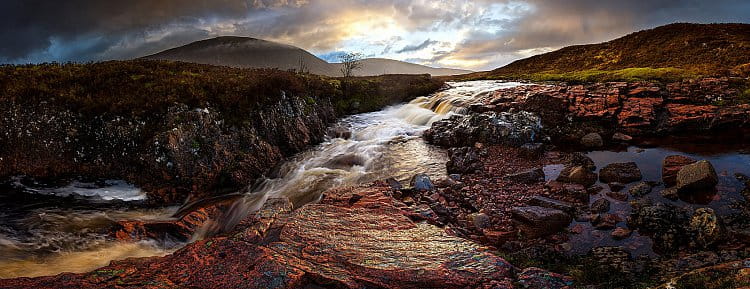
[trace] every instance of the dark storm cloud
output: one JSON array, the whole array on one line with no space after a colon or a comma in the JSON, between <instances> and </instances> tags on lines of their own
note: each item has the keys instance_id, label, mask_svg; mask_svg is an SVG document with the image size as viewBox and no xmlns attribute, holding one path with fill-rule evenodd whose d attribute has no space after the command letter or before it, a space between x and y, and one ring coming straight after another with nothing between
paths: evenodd
<instances>
[{"instance_id":1,"label":"dark storm cloud","mask_svg":"<svg viewBox=\"0 0 750 289\"><path fill-rule=\"evenodd\" d=\"M426 48L430 46L438 43L438 41L428 39L426 40L420 44L416 45L408 45L397 51L395 52L398 53L402 53L407 52L418 51Z\"/></svg>"},{"instance_id":2,"label":"dark storm cloud","mask_svg":"<svg viewBox=\"0 0 750 289\"><path fill-rule=\"evenodd\" d=\"M697 1L656 0L652 1L574 0L567 1L551 0L449 0L439 1L411 0L152 0L111 1L79 0L60 1L49 0L4 0L0 12L0 62L14 62L58 60L94 60L132 58L201 39L226 34L258 37L289 43L318 52L349 50L344 43L361 32L367 37L378 34L380 27L358 32L349 24L359 21L391 20L406 31L423 33L419 36L377 44L377 51L386 54L402 47L398 52L408 54L435 45L432 57L419 56L424 62L435 64L471 60L476 69L489 69L519 58L568 45L606 41L634 31L674 22L750 22L750 1L732 0ZM452 40L456 45L448 48L430 33L449 31L463 31ZM490 7L505 7L498 12Z\"/></svg>"}]
</instances>

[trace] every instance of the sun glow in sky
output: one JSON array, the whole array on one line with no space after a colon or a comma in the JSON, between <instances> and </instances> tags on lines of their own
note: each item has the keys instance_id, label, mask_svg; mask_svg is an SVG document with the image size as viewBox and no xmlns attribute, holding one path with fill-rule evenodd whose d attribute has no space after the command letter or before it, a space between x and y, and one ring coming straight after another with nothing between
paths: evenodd
<instances>
[{"instance_id":1,"label":"sun glow in sky","mask_svg":"<svg viewBox=\"0 0 750 289\"><path fill-rule=\"evenodd\" d=\"M369 57L389 58L434 66L482 70L493 69L515 60L571 45L605 41L639 30L675 22L750 22L750 1L736 0L692 1L663 0L649 1L576 0L302 0L134 0L123 2L104 2L92 0L47 1L4 0L6 9L0 9L0 63L20 63L54 61L89 61L135 58L207 38L230 35L252 37L275 41L300 47L330 61L345 52L359 52Z\"/></svg>"}]
</instances>

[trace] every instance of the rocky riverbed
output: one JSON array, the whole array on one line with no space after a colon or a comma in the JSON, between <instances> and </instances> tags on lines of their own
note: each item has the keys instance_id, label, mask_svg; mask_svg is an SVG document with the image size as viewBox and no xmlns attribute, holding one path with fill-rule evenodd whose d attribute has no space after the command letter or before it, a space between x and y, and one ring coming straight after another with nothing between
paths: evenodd
<instances>
[{"instance_id":1,"label":"rocky riverbed","mask_svg":"<svg viewBox=\"0 0 750 289\"><path fill-rule=\"evenodd\" d=\"M697 284L711 288L730 288L750 285L747 278L750 210L745 198L750 195L750 155L744 137L750 112L723 78L663 85L647 83L607 83L584 86L503 84L499 82L455 83L451 95L439 94L409 104L425 110L393 111L402 120L417 121L421 126L402 126L399 133L374 128L394 120L368 122L363 126L344 126L332 131L334 141L320 146L319 152L345 147L354 149L329 157L334 162L318 162L315 154L280 172L316 172L321 168L340 170L319 190L309 190L316 197L300 199L298 195L273 181L260 187L273 194L228 195L201 200L183 208L169 221L119 221L108 233L113 238L129 242L158 239L166 234L187 241L213 222L237 224L223 230L217 230L167 256L113 261L110 265L88 273L0 280L0 288L108 287L123 288L203 287L292 288L635 288L654 286L689 288ZM397 170L398 177L372 183L374 179L386 179L376 163L400 155L387 152L403 143L415 153L438 153L442 151L411 138L421 134L425 142L445 149L445 173L419 167L434 162L429 158L417 164L409 178L404 178L404 168ZM390 149L373 151L362 131L381 137L377 143ZM297 184L298 178L281 178L277 180Z\"/></svg>"}]
</instances>

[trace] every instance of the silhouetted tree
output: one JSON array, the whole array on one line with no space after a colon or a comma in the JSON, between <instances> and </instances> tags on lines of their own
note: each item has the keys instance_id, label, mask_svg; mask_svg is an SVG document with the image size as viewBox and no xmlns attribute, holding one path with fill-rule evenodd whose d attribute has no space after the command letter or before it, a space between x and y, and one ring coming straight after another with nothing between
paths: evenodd
<instances>
[{"instance_id":1,"label":"silhouetted tree","mask_svg":"<svg viewBox=\"0 0 750 289\"><path fill-rule=\"evenodd\" d=\"M340 70L342 72L343 76L348 78L352 76L354 71L361 68L362 64L361 61L364 56L360 53L346 53L339 56L340 63L341 61L342 66Z\"/></svg>"}]
</instances>

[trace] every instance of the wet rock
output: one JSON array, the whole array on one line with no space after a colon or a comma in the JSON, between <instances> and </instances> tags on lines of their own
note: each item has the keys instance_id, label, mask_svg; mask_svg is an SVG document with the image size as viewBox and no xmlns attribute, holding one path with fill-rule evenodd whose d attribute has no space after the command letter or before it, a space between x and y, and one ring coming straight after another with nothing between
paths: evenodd
<instances>
[{"instance_id":1,"label":"wet rock","mask_svg":"<svg viewBox=\"0 0 750 289\"><path fill-rule=\"evenodd\" d=\"M695 211L690 221L690 232L692 233L693 237L691 244L696 247L705 248L715 244L723 239L725 232L724 226L720 218L712 208L697 208Z\"/></svg>"},{"instance_id":2,"label":"wet rock","mask_svg":"<svg viewBox=\"0 0 750 289\"><path fill-rule=\"evenodd\" d=\"M588 169L583 166L576 166L572 167L567 167L562 170L560 174L556 180L560 182L581 184L586 187L588 187L596 183L598 177L597 174Z\"/></svg>"},{"instance_id":3,"label":"wet rock","mask_svg":"<svg viewBox=\"0 0 750 289\"><path fill-rule=\"evenodd\" d=\"M615 228L618 223L624 221L621 217L615 214L600 214L594 216L591 221L592 225L599 230L607 230Z\"/></svg>"},{"instance_id":4,"label":"wet rock","mask_svg":"<svg viewBox=\"0 0 750 289\"><path fill-rule=\"evenodd\" d=\"M541 196L533 196L528 202L529 205L542 207L556 209L572 214L575 210L575 205L565 202L545 197Z\"/></svg>"},{"instance_id":5,"label":"wet rock","mask_svg":"<svg viewBox=\"0 0 750 289\"><path fill-rule=\"evenodd\" d=\"M683 166L677 174L677 186L680 192L689 192L706 189L713 189L718 183L718 176L714 168L711 163L705 160L703 160L695 163Z\"/></svg>"},{"instance_id":6,"label":"wet rock","mask_svg":"<svg viewBox=\"0 0 750 289\"><path fill-rule=\"evenodd\" d=\"M350 139L352 135L352 131L347 128L340 126L336 126L330 128L327 133L329 137L334 138Z\"/></svg>"},{"instance_id":7,"label":"wet rock","mask_svg":"<svg viewBox=\"0 0 750 289\"><path fill-rule=\"evenodd\" d=\"M447 171L452 174L457 173L461 174L472 173L482 168L483 165L481 159L479 152L476 148L472 147L463 147L459 148L452 148L448 150L449 161L446 163Z\"/></svg>"},{"instance_id":8,"label":"wet rock","mask_svg":"<svg viewBox=\"0 0 750 289\"><path fill-rule=\"evenodd\" d=\"M636 163L634 162L629 162L625 163L613 163L606 166L601 169L599 173L599 177L602 182L607 183L617 182L622 183L629 183L641 180L642 178L641 172Z\"/></svg>"},{"instance_id":9,"label":"wet rock","mask_svg":"<svg viewBox=\"0 0 750 289\"><path fill-rule=\"evenodd\" d=\"M683 166L694 163L697 161L686 156L678 155L670 155L665 158L662 163L662 179L664 183L668 186L672 186L676 185L677 181L677 173L681 170Z\"/></svg>"},{"instance_id":10,"label":"wet rock","mask_svg":"<svg viewBox=\"0 0 750 289\"><path fill-rule=\"evenodd\" d=\"M523 288L532 289L563 289L572 288L574 283L572 278L564 275L553 273L543 269L534 267L529 267L520 272L518 276L518 282Z\"/></svg>"},{"instance_id":11,"label":"wet rock","mask_svg":"<svg viewBox=\"0 0 750 289\"><path fill-rule=\"evenodd\" d=\"M654 240L654 245L656 249L664 251L671 252L675 250L685 243L689 239L687 231L689 219L689 214L682 209L672 205L663 203L638 202L633 204L633 210L628 219L628 227L638 229L640 233L650 234Z\"/></svg>"},{"instance_id":12,"label":"wet rock","mask_svg":"<svg viewBox=\"0 0 750 289\"><path fill-rule=\"evenodd\" d=\"M636 198L645 196L645 195L649 194L652 190L652 189L651 185L646 182L640 182L632 187L628 190L629 194Z\"/></svg>"},{"instance_id":13,"label":"wet rock","mask_svg":"<svg viewBox=\"0 0 750 289\"><path fill-rule=\"evenodd\" d=\"M432 127L422 135L430 143L445 147L453 147L470 146L477 142L489 144L504 144L519 147L528 143L536 143L543 139L541 121L539 117L532 113L523 111L515 113L504 112L500 113L491 112L478 114L474 113L462 116L456 116L433 123Z\"/></svg>"},{"instance_id":14,"label":"wet rock","mask_svg":"<svg viewBox=\"0 0 750 289\"><path fill-rule=\"evenodd\" d=\"M551 195L556 198L555 196L559 196L565 200L574 200L572 201L588 204L590 196L586 189L583 185L570 183L564 183L556 181L550 181L545 184L545 188L550 191Z\"/></svg>"},{"instance_id":15,"label":"wet rock","mask_svg":"<svg viewBox=\"0 0 750 289\"><path fill-rule=\"evenodd\" d=\"M632 231L628 229L620 227L619 227L614 230L613 230L611 234L610 234L613 239L618 240L622 240L628 238L632 233Z\"/></svg>"},{"instance_id":16,"label":"wet rock","mask_svg":"<svg viewBox=\"0 0 750 289\"><path fill-rule=\"evenodd\" d=\"M417 174L411 178L410 183L411 188L418 191L430 191L434 189L434 185L432 183L429 176L425 174Z\"/></svg>"},{"instance_id":17,"label":"wet rock","mask_svg":"<svg viewBox=\"0 0 750 289\"><path fill-rule=\"evenodd\" d=\"M609 211L610 207L610 203L607 199L603 198L600 198L593 202L591 206L590 211L593 213L605 213Z\"/></svg>"},{"instance_id":18,"label":"wet rock","mask_svg":"<svg viewBox=\"0 0 750 289\"><path fill-rule=\"evenodd\" d=\"M623 143L627 143L631 141L632 141L633 138L631 136L618 132L614 134L613 133L612 140L614 141Z\"/></svg>"},{"instance_id":19,"label":"wet rock","mask_svg":"<svg viewBox=\"0 0 750 289\"><path fill-rule=\"evenodd\" d=\"M532 184L545 181L545 176L544 172L542 168L537 168L513 174L505 176L505 179L510 181L527 184Z\"/></svg>"},{"instance_id":20,"label":"wet rock","mask_svg":"<svg viewBox=\"0 0 750 289\"><path fill-rule=\"evenodd\" d=\"M597 133L589 133L581 138L580 142L584 147L591 148L598 148L603 146L604 144L602 137Z\"/></svg>"},{"instance_id":21,"label":"wet rock","mask_svg":"<svg viewBox=\"0 0 750 289\"><path fill-rule=\"evenodd\" d=\"M620 191L626 187L624 184L617 182L610 182L608 185L611 191L615 192L619 192Z\"/></svg>"},{"instance_id":22,"label":"wet rock","mask_svg":"<svg viewBox=\"0 0 750 289\"><path fill-rule=\"evenodd\" d=\"M535 238L555 233L560 231L569 225L572 220L571 216L560 210L535 206L529 206L527 207L514 207L511 211L514 220L518 223L522 233L529 238Z\"/></svg>"},{"instance_id":23,"label":"wet rock","mask_svg":"<svg viewBox=\"0 0 750 289\"><path fill-rule=\"evenodd\" d=\"M520 148L520 155L523 157L531 159L537 159L544 155L545 149L544 144L540 143L529 143L522 145Z\"/></svg>"},{"instance_id":24,"label":"wet rock","mask_svg":"<svg viewBox=\"0 0 750 289\"><path fill-rule=\"evenodd\" d=\"M615 200L622 201L624 201L623 202L628 200L628 195L624 193L620 192L607 192L606 195L607 196Z\"/></svg>"}]
</instances>

